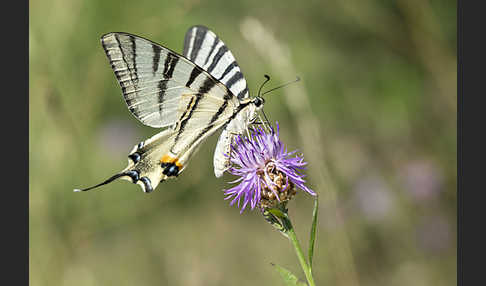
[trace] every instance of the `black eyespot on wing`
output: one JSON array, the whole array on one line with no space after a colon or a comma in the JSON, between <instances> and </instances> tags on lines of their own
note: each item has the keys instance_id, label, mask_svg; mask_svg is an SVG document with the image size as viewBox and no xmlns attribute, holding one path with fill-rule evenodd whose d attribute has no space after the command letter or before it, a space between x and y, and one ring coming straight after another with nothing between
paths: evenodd
<instances>
[{"instance_id":1,"label":"black eyespot on wing","mask_svg":"<svg viewBox=\"0 0 486 286\"><path fill-rule=\"evenodd\" d=\"M174 163L162 163L161 166L163 169L163 174L169 177L174 176L178 176L179 172L179 167Z\"/></svg>"},{"instance_id":2,"label":"black eyespot on wing","mask_svg":"<svg viewBox=\"0 0 486 286\"><path fill-rule=\"evenodd\" d=\"M136 152L132 154L131 154L128 156L135 164L139 162L141 158L140 154Z\"/></svg>"},{"instance_id":3,"label":"black eyespot on wing","mask_svg":"<svg viewBox=\"0 0 486 286\"><path fill-rule=\"evenodd\" d=\"M124 173L125 175L130 177L131 178L133 183L136 183L139 179L140 174L138 170L131 170L129 171L128 171Z\"/></svg>"},{"instance_id":4,"label":"black eyespot on wing","mask_svg":"<svg viewBox=\"0 0 486 286\"><path fill-rule=\"evenodd\" d=\"M144 191L147 193L151 193L153 191L153 187L152 187L150 179L147 177L142 177L141 176L140 181L142 181L145 187Z\"/></svg>"},{"instance_id":5,"label":"black eyespot on wing","mask_svg":"<svg viewBox=\"0 0 486 286\"><path fill-rule=\"evenodd\" d=\"M179 168L175 165L173 165L169 167L168 171L168 175L171 176L177 176L179 171Z\"/></svg>"}]
</instances>

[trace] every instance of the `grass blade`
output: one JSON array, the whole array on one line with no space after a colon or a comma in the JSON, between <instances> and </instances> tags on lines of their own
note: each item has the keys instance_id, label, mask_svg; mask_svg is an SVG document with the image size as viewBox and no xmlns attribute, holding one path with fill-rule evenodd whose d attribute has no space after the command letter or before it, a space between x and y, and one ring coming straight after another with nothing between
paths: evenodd
<instances>
[{"instance_id":1,"label":"grass blade","mask_svg":"<svg viewBox=\"0 0 486 286\"><path fill-rule=\"evenodd\" d=\"M309 247L309 251L308 255L309 259L309 266L311 270L312 268L312 264L314 248L316 233L317 220L318 208L318 197L316 196L314 204L313 214L313 218L310 235Z\"/></svg>"}]
</instances>

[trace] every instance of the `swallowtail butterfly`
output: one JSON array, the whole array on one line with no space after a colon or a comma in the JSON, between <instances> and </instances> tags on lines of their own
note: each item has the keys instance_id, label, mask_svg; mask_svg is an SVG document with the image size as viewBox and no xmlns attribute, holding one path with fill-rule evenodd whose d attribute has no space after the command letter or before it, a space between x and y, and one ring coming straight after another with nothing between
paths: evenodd
<instances>
[{"instance_id":1,"label":"swallowtail butterfly","mask_svg":"<svg viewBox=\"0 0 486 286\"><path fill-rule=\"evenodd\" d=\"M216 146L213 163L215 176L219 177L230 167L229 154L232 141L238 134L242 134L257 117L257 111L263 107L264 101L261 97L250 98L246 81L234 57L227 47L214 33L204 26L193 26L187 32L185 37L183 55L141 37L126 33L109 33L101 36L101 43L121 88L126 103L131 113L145 125L156 128L166 128L159 133L135 146L129 154L128 165L124 170L95 186L74 191L86 191L111 182L118 178L128 180L139 185L147 193L153 191L159 183L179 175L185 168L189 160L203 141L219 129L223 129Z\"/></svg>"}]
</instances>

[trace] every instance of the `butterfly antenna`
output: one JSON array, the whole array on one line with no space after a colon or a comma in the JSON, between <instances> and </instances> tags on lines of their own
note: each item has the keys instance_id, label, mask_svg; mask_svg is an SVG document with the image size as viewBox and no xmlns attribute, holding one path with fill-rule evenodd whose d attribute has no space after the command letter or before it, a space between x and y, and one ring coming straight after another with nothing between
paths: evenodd
<instances>
[{"instance_id":1,"label":"butterfly antenna","mask_svg":"<svg viewBox=\"0 0 486 286\"><path fill-rule=\"evenodd\" d=\"M263 87L270 79L270 76L266 74L264 76L266 79L261 85L258 91L258 97L260 97L260 94Z\"/></svg>"},{"instance_id":2,"label":"butterfly antenna","mask_svg":"<svg viewBox=\"0 0 486 286\"><path fill-rule=\"evenodd\" d=\"M290 82L288 82L284 84L271 89L267 91L260 95L262 96L270 92L275 90L286 86L296 82L300 81L300 77L297 76L296 79Z\"/></svg>"},{"instance_id":3,"label":"butterfly antenna","mask_svg":"<svg viewBox=\"0 0 486 286\"><path fill-rule=\"evenodd\" d=\"M76 192L87 191L101 186L109 183L121 177L127 175L124 173L118 173L120 174L116 174L109 178L105 181L97 185L82 189L75 189L72 191Z\"/></svg>"}]
</instances>

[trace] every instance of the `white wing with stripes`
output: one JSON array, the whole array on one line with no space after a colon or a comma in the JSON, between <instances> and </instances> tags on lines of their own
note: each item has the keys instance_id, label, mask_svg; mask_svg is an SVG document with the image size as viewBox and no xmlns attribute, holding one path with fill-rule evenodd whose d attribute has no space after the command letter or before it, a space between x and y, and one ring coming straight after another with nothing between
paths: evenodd
<instances>
[{"instance_id":1,"label":"white wing with stripes","mask_svg":"<svg viewBox=\"0 0 486 286\"><path fill-rule=\"evenodd\" d=\"M223 99L228 89L199 67L185 58L170 50L146 39L126 33L109 33L101 37L101 42L121 87L125 101L131 113L145 125L158 128L173 125L177 122L180 116L179 106L182 95L196 95L207 80L212 83L211 96ZM214 110L207 110L208 114L217 112L219 106L214 106Z\"/></svg>"},{"instance_id":2,"label":"white wing with stripes","mask_svg":"<svg viewBox=\"0 0 486 286\"><path fill-rule=\"evenodd\" d=\"M183 55L190 60L205 70L222 83L239 99L249 98L249 92L247 84L242 72L230 50L227 47L217 36L217 35L206 27L198 25L190 28L187 32L185 38Z\"/></svg>"}]
</instances>

